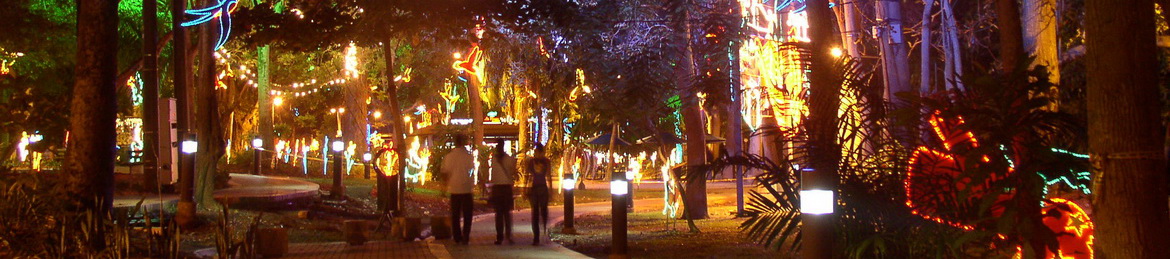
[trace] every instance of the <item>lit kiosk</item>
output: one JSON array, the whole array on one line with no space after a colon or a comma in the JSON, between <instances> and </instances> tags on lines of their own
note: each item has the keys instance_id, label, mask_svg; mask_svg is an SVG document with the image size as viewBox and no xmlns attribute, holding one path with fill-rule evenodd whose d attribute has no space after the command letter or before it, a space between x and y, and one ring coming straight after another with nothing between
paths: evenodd
<instances>
[{"instance_id":1,"label":"lit kiosk","mask_svg":"<svg viewBox=\"0 0 1170 259\"><path fill-rule=\"evenodd\" d=\"M576 179L574 178L572 173L564 173L561 182L561 186L564 192L564 217L565 217L563 225L562 234L577 234L574 225L574 195L573 193L576 186Z\"/></svg>"},{"instance_id":2,"label":"lit kiosk","mask_svg":"<svg viewBox=\"0 0 1170 259\"><path fill-rule=\"evenodd\" d=\"M344 196L344 187L342 184L342 171L344 167L342 165L343 153L346 147L344 142L340 140L334 140L331 145L331 149L333 152L333 181L331 193L331 197L338 200L342 199Z\"/></svg>"},{"instance_id":3,"label":"lit kiosk","mask_svg":"<svg viewBox=\"0 0 1170 259\"><path fill-rule=\"evenodd\" d=\"M611 178L610 186L612 205L612 231L613 241L610 258L629 258L628 250L627 231L627 213L621 213L628 210L626 197L628 194L629 186L626 177L626 172L613 172Z\"/></svg>"},{"instance_id":4,"label":"lit kiosk","mask_svg":"<svg viewBox=\"0 0 1170 259\"><path fill-rule=\"evenodd\" d=\"M832 258L834 218L835 194L831 179L817 174L816 170L804 167L801 171L801 189L799 193L802 230L802 254L807 258L815 259L826 258Z\"/></svg>"},{"instance_id":5,"label":"lit kiosk","mask_svg":"<svg viewBox=\"0 0 1170 259\"><path fill-rule=\"evenodd\" d=\"M263 140L260 138L256 138L252 140L252 146L254 150L254 158L253 160L254 166L253 175L261 175L261 160L263 144Z\"/></svg>"}]
</instances>

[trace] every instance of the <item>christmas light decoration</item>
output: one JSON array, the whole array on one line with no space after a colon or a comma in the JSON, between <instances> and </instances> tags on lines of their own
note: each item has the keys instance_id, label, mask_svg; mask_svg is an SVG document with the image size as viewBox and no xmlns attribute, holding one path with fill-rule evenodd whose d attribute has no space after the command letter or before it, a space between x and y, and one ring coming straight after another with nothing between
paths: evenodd
<instances>
[{"instance_id":1,"label":"christmas light decoration","mask_svg":"<svg viewBox=\"0 0 1170 259\"><path fill-rule=\"evenodd\" d=\"M357 48L352 41L348 46L345 51L344 64L345 73L346 77L351 78L359 78L358 61L356 56L357 54Z\"/></svg>"},{"instance_id":2,"label":"christmas light decoration","mask_svg":"<svg viewBox=\"0 0 1170 259\"><path fill-rule=\"evenodd\" d=\"M218 3L206 8L189 10L185 11L186 14L191 15L200 16L194 20L181 23L182 26L189 27L199 25L211 21L212 19L219 18L218 28L220 32L215 44L214 50L219 50L227 40L230 34L231 20L230 15L237 5L237 0L217 0Z\"/></svg>"},{"instance_id":3,"label":"christmas light decoration","mask_svg":"<svg viewBox=\"0 0 1170 259\"><path fill-rule=\"evenodd\" d=\"M933 131L943 146L943 150L939 151L923 146L918 147L912 155L904 184L907 198L906 205L911 208L911 212L926 219L965 230L972 230L976 227L969 223L976 219L962 213L969 208L960 206L956 207L955 203L978 204L983 197L991 193L989 189L993 182L998 181L1015 172L1015 164L1007 154L1007 149L1001 144L999 150L1004 152L1004 164L992 164L989 156L981 156L982 163L966 163L961 156L955 156L950 153L970 151L980 145L972 132L958 129L965 123L961 117L945 120L937 110L931 116L929 121ZM1044 201L1042 211L1044 224L1057 235L1060 246L1055 252L1047 252L1046 258L1094 258L1091 248L1093 240L1092 233L1094 227L1092 221L1078 205L1065 199L1053 198ZM1064 183L1071 188L1089 193L1086 185L1072 182L1089 182L1089 172L1081 172L1073 175L1071 181L1068 177L1046 178L1044 174L1040 174L1046 185ZM987 167L1000 165L1005 166L980 182L962 175L965 166ZM1002 215L1007 202L1015 193L1008 192L1000 194L990 208L990 216L995 217ZM1054 152L1085 159L1089 156L1060 149L1050 149ZM959 192L966 193L966 201L956 201ZM1022 249L1018 249L1017 258L1022 258ZM997 168L983 168L993 172Z\"/></svg>"},{"instance_id":4,"label":"christmas light decoration","mask_svg":"<svg viewBox=\"0 0 1170 259\"><path fill-rule=\"evenodd\" d=\"M454 69L461 72L466 72L470 77L467 79L474 78L480 82L484 82L483 74L484 68L484 58L482 54L482 51L478 45L473 43L471 49L466 57L462 59L460 59L457 53L456 60L453 65Z\"/></svg>"}]
</instances>

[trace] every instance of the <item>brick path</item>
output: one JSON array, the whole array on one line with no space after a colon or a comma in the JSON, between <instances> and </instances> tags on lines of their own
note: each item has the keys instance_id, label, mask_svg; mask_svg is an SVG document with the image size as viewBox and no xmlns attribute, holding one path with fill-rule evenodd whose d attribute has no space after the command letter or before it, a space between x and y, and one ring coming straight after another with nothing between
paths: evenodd
<instances>
[{"instance_id":1,"label":"brick path","mask_svg":"<svg viewBox=\"0 0 1170 259\"><path fill-rule=\"evenodd\" d=\"M350 258L354 259L377 258L452 258L443 249L442 245L426 241L418 242L377 241L358 246L351 246L344 242L294 244L290 245L288 253L283 258L299 259L304 258L326 258L333 259Z\"/></svg>"}]
</instances>

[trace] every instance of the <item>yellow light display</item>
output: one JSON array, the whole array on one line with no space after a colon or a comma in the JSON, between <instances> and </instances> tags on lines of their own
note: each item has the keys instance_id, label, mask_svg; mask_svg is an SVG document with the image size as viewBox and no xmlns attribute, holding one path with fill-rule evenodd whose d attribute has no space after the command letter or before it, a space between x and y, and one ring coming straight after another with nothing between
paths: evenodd
<instances>
[{"instance_id":1,"label":"yellow light display","mask_svg":"<svg viewBox=\"0 0 1170 259\"><path fill-rule=\"evenodd\" d=\"M353 42L351 42L346 49L345 52L344 64L346 77L351 78L358 78L359 76L358 64L357 55L357 48Z\"/></svg>"}]
</instances>

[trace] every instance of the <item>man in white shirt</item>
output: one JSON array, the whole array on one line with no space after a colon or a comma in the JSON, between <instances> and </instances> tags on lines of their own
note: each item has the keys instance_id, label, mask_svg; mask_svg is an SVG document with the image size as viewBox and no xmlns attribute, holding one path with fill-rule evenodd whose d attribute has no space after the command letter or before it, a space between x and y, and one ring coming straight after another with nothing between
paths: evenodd
<instances>
[{"instance_id":1,"label":"man in white shirt","mask_svg":"<svg viewBox=\"0 0 1170 259\"><path fill-rule=\"evenodd\" d=\"M474 185L473 175L474 165L474 157L467 147L467 137L458 133L454 138L455 147L444 157L440 168L442 173L447 175L447 191L450 195L452 226L455 242L462 244L468 244L471 229L473 202L472 192ZM461 229L460 221L462 217L463 224Z\"/></svg>"},{"instance_id":2,"label":"man in white shirt","mask_svg":"<svg viewBox=\"0 0 1170 259\"><path fill-rule=\"evenodd\" d=\"M505 238L509 244L513 244L512 235L512 215L511 211L514 206L513 189L514 177L517 173L516 166L516 159L506 153L504 146L504 141L500 140L494 150L492 155L490 176L491 190L491 202L495 211L495 218L497 238L495 244L500 245Z\"/></svg>"}]
</instances>

